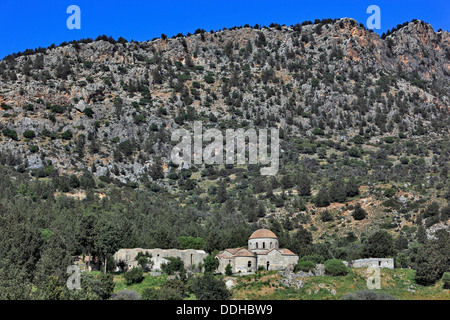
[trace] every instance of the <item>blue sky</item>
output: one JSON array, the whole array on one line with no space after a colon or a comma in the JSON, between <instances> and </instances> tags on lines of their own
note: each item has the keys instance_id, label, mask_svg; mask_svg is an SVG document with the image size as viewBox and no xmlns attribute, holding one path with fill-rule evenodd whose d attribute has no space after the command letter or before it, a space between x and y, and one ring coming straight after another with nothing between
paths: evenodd
<instances>
[{"instance_id":1,"label":"blue sky","mask_svg":"<svg viewBox=\"0 0 450 320\"><path fill-rule=\"evenodd\" d=\"M382 1L378 0L364 1L349 0L341 1L282 1L247 0L199 1L158 1L146 0L138 1L56 0L52 1L46 0L39 1L1 0L0 7L0 58L14 52L23 51L28 48L46 47L54 43L58 45L62 42L84 38L95 38L102 34L116 38L121 36L129 40L145 41L160 36L162 32L169 36L179 33L193 33L198 27L208 31L248 24L268 25L272 22L289 25L307 20L350 17L365 25L368 17L366 10L369 5L378 5L381 10L381 30L374 30L379 34L401 23L415 19L423 20L431 24L436 31L440 28L449 31L450 19L450 0L407 1L401 0ZM69 30L65 24L70 15L65 12L70 5L78 5L81 10L81 30Z\"/></svg>"}]
</instances>

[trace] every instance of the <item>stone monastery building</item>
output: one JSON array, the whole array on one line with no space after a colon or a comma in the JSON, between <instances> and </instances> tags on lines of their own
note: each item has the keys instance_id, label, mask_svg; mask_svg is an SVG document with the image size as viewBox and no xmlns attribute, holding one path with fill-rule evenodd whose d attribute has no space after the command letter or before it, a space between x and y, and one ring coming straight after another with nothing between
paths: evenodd
<instances>
[{"instance_id":1,"label":"stone monastery building","mask_svg":"<svg viewBox=\"0 0 450 320\"><path fill-rule=\"evenodd\" d=\"M250 237L248 241L248 249L242 247L238 248L226 249L220 252L216 257L219 261L219 266L217 271L224 274L228 264L230 264L233 273L244 273L255 272L259 268L265 270L280 270L288 268L292 268L297 264L299 257L291 251L287 249L280 249L277 236L271 231L267 229L258 229Z\"/></svg>"}]
</instances>

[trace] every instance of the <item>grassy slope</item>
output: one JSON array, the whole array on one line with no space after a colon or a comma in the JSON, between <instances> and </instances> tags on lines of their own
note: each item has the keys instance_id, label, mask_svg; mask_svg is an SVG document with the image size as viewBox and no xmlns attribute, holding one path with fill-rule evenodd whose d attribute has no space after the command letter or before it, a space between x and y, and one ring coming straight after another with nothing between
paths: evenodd
<instances>
[{"instance_id":1,"label":"grassy slope","mask_svg":"<svg viewBox=\"0 0 450 320\"><path fill-rule=\"evenodd\" d=\"M339 277L326 276L312 277L302 279L305 283L300 290L292 288L285 288L279 284L280 276L277 272L263 272L253 275L235 277L236 281L236 285L233 290L233 299L248 300L339 300L347 293L367 289L366 282L367 277L366 273L366 269L352 269L348 275ZM408 269L397 269L393 270L381 269L381 287L380 291L387 293L401 300L450 300L449 290L443 290L441 281L437 282L434 286L427 287L416 285L414 279L415 271ZM158 289L168 279L166 275L156 277L146 276L143 282L139 284L126 285L122 275L117 275L115 278L116 285L115 292L125 289L133 290L141 294L145 288L153 288ZM188 299L194 299L195 297L191 295Z\"/></svg>"}]
</instances>

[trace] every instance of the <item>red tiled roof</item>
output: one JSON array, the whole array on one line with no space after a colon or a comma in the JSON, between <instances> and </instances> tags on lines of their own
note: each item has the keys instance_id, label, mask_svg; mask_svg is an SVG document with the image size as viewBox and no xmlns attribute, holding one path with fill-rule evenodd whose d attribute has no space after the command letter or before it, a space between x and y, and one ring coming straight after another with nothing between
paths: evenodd
<instances>
[{"instance_id":1,"label":"red tiled roof","mask_svg":"<svg viewBox=\"0 0 450 320\"><path fill-rule=\"evenodd\" d=\"M277 239L277 236L271 231L267 229L260 229L253 232L249 239L262 238L273 238Z\"/></svg>"},{"instance_id":2,"label":"red tiled roof","mask_svg":"<svg viewBox=\"0 0 450 320\"><path fill-rule=\"evenodd\" d=\"M255 255L253 252L245 248L239 247L241 248L233 248L225 249L223 252L223 253L216 255L216 257L220 258L224 257L224 251L226 251L230 253L233 257L243 256L250 257L254 257Z\"/></svg>"},{"instance_id":3,"label":"red tiled roof","mask_svg":"<svg viewBox=\"0 0 450 320\"><path fill-rule=\"evenodd\" d=\"M283 255L297 255L288 249L284 248L285 249L280 249L280 251L281 251Z\"/></svg>"},{"instance_id":4,"label":"red tiled roof","mask_svg":"<svg viewBox=\"0 0 450 320\"><path fill-rule=\"evenodd\" d=\"M297 255L288 249L283 248L283 249L272 248L272 249L266 251L260 252L259 251L258 255L265 255L269 253L274 250L280 251L279 252L283 255Z\"/></svg>"}]
</instances>

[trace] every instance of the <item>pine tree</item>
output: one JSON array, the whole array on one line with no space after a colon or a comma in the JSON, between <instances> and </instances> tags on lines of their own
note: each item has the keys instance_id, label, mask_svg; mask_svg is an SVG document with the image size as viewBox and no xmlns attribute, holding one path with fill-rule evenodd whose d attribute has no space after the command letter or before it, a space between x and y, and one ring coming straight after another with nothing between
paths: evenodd
<instances>
[{"instance_id":1,"label":"pine tree","mask_svg":"<svg viewBox=\"0 0 450 320\"><path fill-rule=\"evenodd\" d=\"M418 242L424 244L427 239L426 231L423 225L421 223L418 228L416 233L416 237Z\"/></svg>"},{"instance_id":2,"label":"pine tree","mask_svg":"<svg viewBox=\"0 0 450 320\"><path fill-rule=\"evenodd\" d=\"M395 252L394 245L394 241L391 235L387 231L383 230L376 232L369 236L367 241L363 247L363 253L365 257L370 258L385 258L393 256Z\"/></svg>"},{"instance_id":3,"label":"pine tree","mask_svg":"<svg viewBox=\"0 0 450 320\"><path fill-rule=\"evenodd\" d=\"M303 197L306 196L310 196L311 194L311 182L309 178L306 174L301 174L298 179L297 192L298 190L299 195Z\"/></svg>"},{"instance_id":4,"label":"pine tree","mask_svg":"<svg viewBox=\"0 0 450 320\"><path fill-rule=\"evenodd\" d=\"M353 197L359 194L359 189L355 179L352 176L347 183L345 187L346 195L348 197Z\"/></svg>"},{"instance_id":5,"label":"pine tree","mask_svg":"<svg viewBox=\"0 0 450 320\"><path fill-rule=\"evenodd\" d=\"M150 175L154 181L164 178L164 174L162 165L162 161L160 159L156 159L155 163L152 165Z\"/></svg>"},{"instance_id":6,"label":"pine tree","mask_svg":"<svg viewBox=\"0 0 450 320\"><path fill-rule=\"evenodd\" d=\"M330 201L333 202L344 203L346 199L346 192L344 182L342 179L337 179L339 180L334 181L330 187L329 194Z\"/></svg>"},{"instance_id":7,"label":"pine tree","mask_svg":"<svg viewBox=\"0 0 450 320\"><path fill-rule=\"evenodd\" d=\"M352 214L353 218L356 220L361 220L365 219L367 215L366 211L362 208L360 204L356 204L355 208Z\"/></svg>"},{"instance_id":8,"label":"pine tree","mask_svg":"<svg viewBox=\"0 0 450 320\"><path fill-rule=\"evenodd\" d=\"M217 202L220 203L225 203L228 198L227 190L226 189L226 182L222 180L221 180L218 185L217 194Z\"/></svg>"},{"instance_id":9,"label":"pine tree","mask_svg":"<svg viewBox=\"0 0 450 320\"><path fill-rule=\"evenodd\" d=\"M319 191L315 199L315 205L318 207L326 207L331 204L330 203L328 191L326 187L324 185Z\"/></svg>"}]
</instances>

